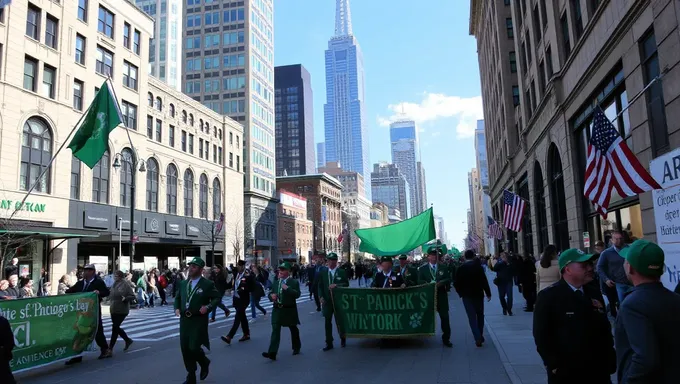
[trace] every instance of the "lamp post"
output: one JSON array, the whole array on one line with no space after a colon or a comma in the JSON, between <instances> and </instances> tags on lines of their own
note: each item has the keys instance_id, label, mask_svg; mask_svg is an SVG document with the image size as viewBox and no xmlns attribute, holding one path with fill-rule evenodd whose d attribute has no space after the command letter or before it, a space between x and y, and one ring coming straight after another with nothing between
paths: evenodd
<instances>
[{"instance_id":1,"label":"lamp post","mask_svg":"<svg viewBox=\"0 0 680 384\"><path fill-rule=\"evenodd\" d=\"M134 222L135 200L136 178L136 171L142 172L146 171L145 160L138 160L138 157L136 153L131 153L129 158L121 153L116 153L112 167L117 170L122 166L121 162L129 163L131 176L130 189L130 223L129 227L130 253L130 265L134 262L135 247L134 236ZM121 221L121 229L122 227L122 219Z\"/></svg>"}]
</instances>

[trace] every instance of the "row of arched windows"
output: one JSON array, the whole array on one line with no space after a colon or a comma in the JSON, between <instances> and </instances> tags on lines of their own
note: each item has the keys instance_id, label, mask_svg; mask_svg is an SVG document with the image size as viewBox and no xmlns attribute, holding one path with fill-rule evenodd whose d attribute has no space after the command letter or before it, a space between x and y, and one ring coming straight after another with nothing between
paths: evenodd
<instances>
[{"instance_id":1,"label":"row of arched windows","mask_svg":"<svg viewBox=\"0 0 680 384\"><path fill-rule=\"evenodd\" d=\"M148 92L147 97L148 106L153 108L160 112L164 111L163 110L163 102L160 96L155 96L150 92ZM184 110L182 110L182 122L189 125L193 127L194 125L194 117L192 113L188 113ZM199 119L199 128L201 132L210 133L210 125L207 121L205 122L201 119ZM213 136L216 138L222 139L222 130L217 128L218 127L213 127ZM170 103L169 106L169 113L172 118L176 117L176 112L174 104Z\"/></svg>"}]
</instances>

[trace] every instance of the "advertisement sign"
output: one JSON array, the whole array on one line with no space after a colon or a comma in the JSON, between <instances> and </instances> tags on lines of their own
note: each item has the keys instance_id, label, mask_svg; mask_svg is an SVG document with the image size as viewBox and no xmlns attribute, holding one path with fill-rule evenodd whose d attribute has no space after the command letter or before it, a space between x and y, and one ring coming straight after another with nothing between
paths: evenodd
<instances>
[{"instance_id":1,"label":"advertisement sign","mask_svg":"<svg viewBox=\"0 0 680 384\"><path fill-rule=\"evenodd\" d=\"M280 199L280 204L284 205L305 210L306 210L307 206L306 200L296 196L283 192L281 192L279 197Z\"/></svg>"},{"instance_id":2,"label":"advertisement sign","mask_svg":"<svg viewBox=\"0 0 680 384\"><path fill-rule=\"evenodd\" d=\"M87 350L91 344L97 331L99 311L98 298L95 293L72 294L0 301L0 314L8 320L13 333L16 345L10 365L13 372L19 372L76 356Z\"/></svg>"},{"instance_id":3,"label":"advertisement sign","mask_svg":"<svg viewBox=\"0 0 680 384\"><path fill-rule=\"evenodd\" d=\"M663 189L652 191L654 213L656 228L657 242L664 251L665 257L666 269L661 279L666 288L673 290L680 280L680 148L650 161L650 173Z\"/></svg>"}]
</instances>

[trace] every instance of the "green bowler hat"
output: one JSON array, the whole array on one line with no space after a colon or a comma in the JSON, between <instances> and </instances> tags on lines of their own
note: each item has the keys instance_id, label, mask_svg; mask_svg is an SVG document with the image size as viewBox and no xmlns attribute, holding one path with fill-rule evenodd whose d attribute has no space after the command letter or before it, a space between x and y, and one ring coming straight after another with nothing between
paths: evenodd
<instances>
[{"instance_id":1,"label":"green bowler hat","mask_svg":"<svg viewBox=\"0 0 680 384\"><path fill-rule=\"evenodd\" d=\"M291 265L287 262L284 262L279 265L279 269L289 270L291 269Z\"/></svg>"},{"instance_id":2,"label":"green bowler hat","mask_svg":"<svg viewBox=\"0 0 680 384\"><path fill-rule=\"evenodd\" d=\"M593 254L586 253L579 249L573 248L562 252L559 257L558 261L559 269L561 270L570 263L577 262L586 262L591 260L595 255Z\"/></svg>"},{"instance_id":3,"label":"green bowler hat","mask_svg":"<svg viewBox=\"0 0 680 384\"><path fill-rule=\"evenodd\" d=\"M336 253L332 252L326 256L327 261L328 260L338 260L338 255Z\"/></svg>"},{"instance_id":4,"label":"green bowler hat","mask_svg":"<svg viewBox=\"0 0 680 384\"><path fill-rule=\"evenodd\" d=\"M665 255L663 250L659 245L646 240L640 239L635 241L629 246L621 250L619 253L634 269L642 275L652 277L656 277L660 276L664 273L665 259Z\"/></svg>"},{"instance_id":5,"label":"green bowler hat","mask_svg":"<svg viewBox=\"0 0 680 384\"><path fill-rule=\"evenodd\" d=\"M380 259L381 264L383 262L393 262L393 257L391 256L382 256Z\"/></svg>"},{"instance_id":6,"label":"green bowler hat","mask_svg":"<svg viewBox=\"0 0 680 384\"><path fill-rule=\"evenodd\" d=\"M205 261L199 257L194 257L194 258L190 260L187 264L188 265L195 265L201 268L204 268L205 266Z\"/></svg>"}]
</instances>

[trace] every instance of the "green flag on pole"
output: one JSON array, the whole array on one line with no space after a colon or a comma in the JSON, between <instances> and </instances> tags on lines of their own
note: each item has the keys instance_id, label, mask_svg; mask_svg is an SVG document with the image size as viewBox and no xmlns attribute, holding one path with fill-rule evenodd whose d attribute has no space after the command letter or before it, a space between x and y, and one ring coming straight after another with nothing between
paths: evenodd
<instances>
[{"instance_id":1,"label":"green flag on pole","mask_svg":"<svg viewBox=\"0 0 680 384\"><path fill-rule=\"evenodd\" d=\"M363 229L356 229L355 233L361 240L360 247L360 251L369 253L380 256L394 256L409 252L422 244L436 238L432 207L416 216L404 221L377 228Z\"/></svg>"},{"instance_id":2,"label":"green flag on pole","mask_svg":"<svg viewBox=\"0 0 680 384\"><path fill-rule=\"evenodd\" d=\"M110 84L107 79L101 87L88 109L68 147L72 150L74 156L79 159L91 169L93 168L102 157L108 148L108 138L111 131L121 124L123 120L121 111Z\"/></svg>"}]
</instances>

